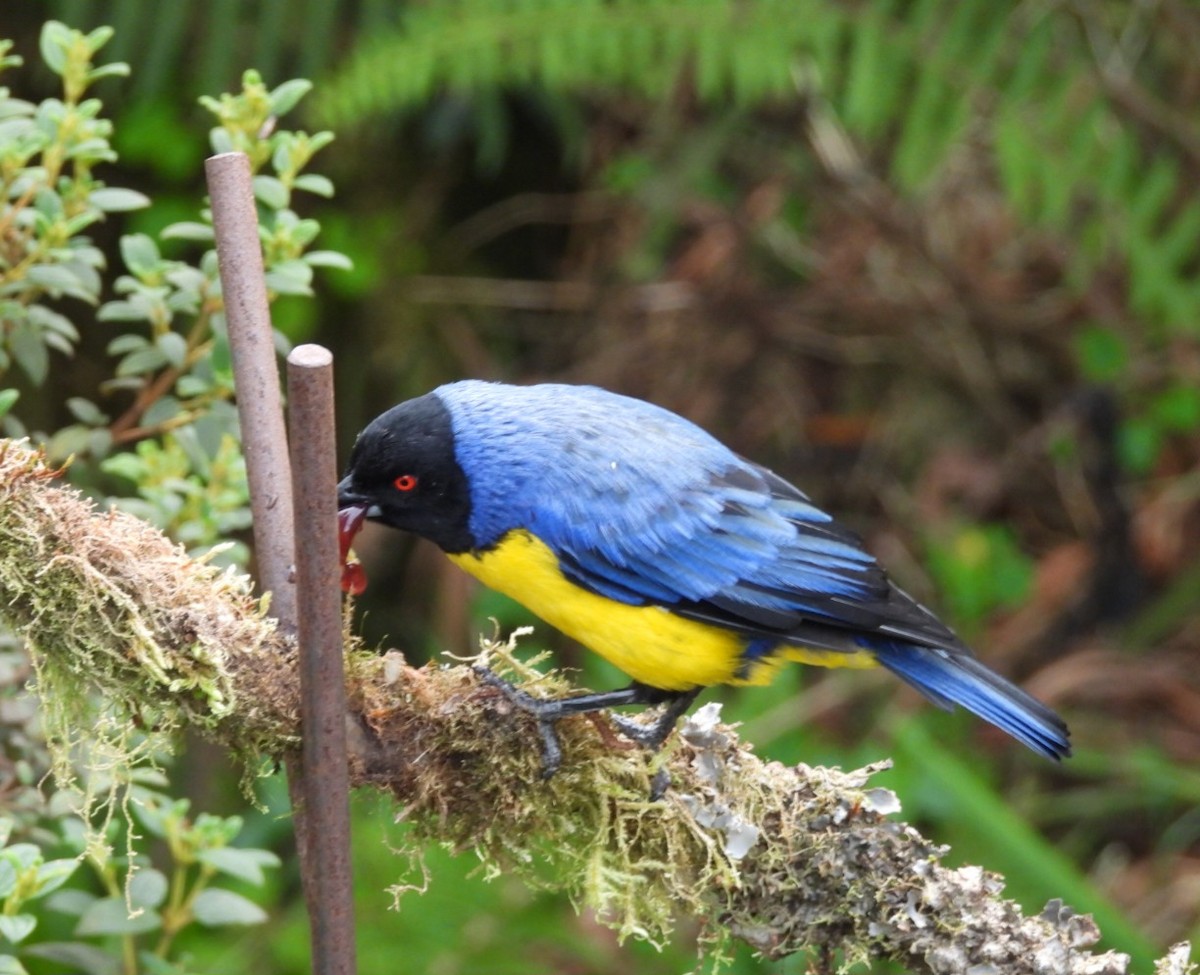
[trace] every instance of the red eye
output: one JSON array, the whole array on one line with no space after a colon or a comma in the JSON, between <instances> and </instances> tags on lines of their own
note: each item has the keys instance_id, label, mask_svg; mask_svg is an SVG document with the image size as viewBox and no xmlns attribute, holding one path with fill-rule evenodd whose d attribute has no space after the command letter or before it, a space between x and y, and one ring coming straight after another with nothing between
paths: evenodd
<instances>
[{"instance_id":1,"label":"red eye","mask_svg":"<svg viewBox=\"0 0 1200 975\"><path fill-rule=\"evenodd\" d=\"M415 489L418 484L418 478L414 475L408 474L404 474L397 477L393 482L394 487L401 492L409 492Z\"/></svg>"}]
</instances>

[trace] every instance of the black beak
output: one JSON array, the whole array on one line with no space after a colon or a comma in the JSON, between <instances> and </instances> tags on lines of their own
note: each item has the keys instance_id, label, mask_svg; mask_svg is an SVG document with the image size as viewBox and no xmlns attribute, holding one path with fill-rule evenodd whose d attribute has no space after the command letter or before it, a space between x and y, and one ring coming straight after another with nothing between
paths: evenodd
<instances>
[{"instance_id":1,"label":"black beak","mask_svg":"<svg viewBox=\"0 0 1200 975\"><path fill-rule=\"evenodd\" d=\"M370 501L353 488L351 476L346 476L337 486L337 497L339 510L351 507L369 507Z\"/></svg>"}]
</instances>

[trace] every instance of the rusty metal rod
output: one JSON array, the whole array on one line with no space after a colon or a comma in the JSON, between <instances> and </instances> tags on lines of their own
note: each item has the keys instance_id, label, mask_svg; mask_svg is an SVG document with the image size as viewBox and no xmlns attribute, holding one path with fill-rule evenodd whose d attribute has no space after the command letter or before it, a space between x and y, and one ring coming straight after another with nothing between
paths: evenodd
<instances>
[{"instance_id":1,"label":"rusty metal rod","mask_svg":"<svg viewBox=\"0 0 1200 975\"><path fill-rule=\"evenodd\" d=\"M271 610L284 634L295 635L298 627L296 593L292 579L295 551L291 469L281 403L279 377L269 313L250 164L244 153L226 153L207 158L205 166L213 214L214 229L237 394L237 402L250 492L258 576L262 588L272 593ZM305 779L301 760L290 756L286 760L300 872L310 920L314 957L327 955L316 943L325 936L316 897L323 880L313 866L311 850L320 841L308 825Z\"/></svg>"},{"instance_id":2,"label":"rusty metal rod","mask_svg":"<svg viewBox=\"0 0 1200 975\"><path fill-rule=\"evenodd\" d=\"M257 573L261 587L271 593L271 609L285 632L295 632L297 613L296 591L291 576L295 559L292 520L292 488L273 334L271 325L249 160L245 153L223 153L208 158L205 163L228 332L251 501Z\"/></svg>"},{"instance_id":3,"label":"rusty metal rod","mask_svg":"<svg viewBox=\"0 0 1200 975\"><path fill-rule=\"evenodd\" d=\"M337 478L331 353L319 345L302 345L293 350L287 360L288 408L295 507L296 587L298 604L304 608L299 617L303 784L310 869L319 881L309 893L312 924L313 971L319 975L353 975L356 963L350 844L349 778L346 729L347 711L344 673L336 489Z\"/></svg>"}]
</instances>

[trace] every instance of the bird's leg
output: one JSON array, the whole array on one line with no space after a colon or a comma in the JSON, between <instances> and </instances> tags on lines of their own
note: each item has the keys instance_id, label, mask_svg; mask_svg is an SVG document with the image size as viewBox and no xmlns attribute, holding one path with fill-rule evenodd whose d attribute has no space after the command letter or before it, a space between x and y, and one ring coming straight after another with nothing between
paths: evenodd
<instances>
[{"instance_id":1,"label":"bird's leg","mask_svg":"<svg viewBox=\"0 0 1200 975\"><path fill-rule=\"evenodd\" d=\"M663 742L678 720L698 695L699 689L682 692L666 691L635 683L626 688L606 692L588 693L555 699L536 698L483 666L474 666L474 671L484 683L499 690L514 705L536 718L543 748L543 778L550 779L561 765L562 753L554 723L566 716L603 710L617 706L636 704L665 704L662 715L649 726L640 725L614 715L610 716L621 732L645 748L657 748Z\"/></svg>"}]
</instances>

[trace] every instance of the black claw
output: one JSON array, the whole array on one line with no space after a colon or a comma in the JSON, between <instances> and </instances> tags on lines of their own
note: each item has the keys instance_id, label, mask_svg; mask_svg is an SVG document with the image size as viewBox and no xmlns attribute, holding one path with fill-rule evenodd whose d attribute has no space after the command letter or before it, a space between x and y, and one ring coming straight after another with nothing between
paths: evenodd
<instances>
[{"instance_id":1,"label":"black claw","mask_svg":"<svg viewBox=\"0 0 1200 975\"><path fill-rule=\"evenodd\" d=\"M547 781L553 777L562 765L562 749L552 721L539 719L537 724L542 743L542 779Z\"/></svg>"}]
</instances>

